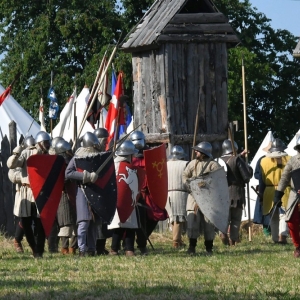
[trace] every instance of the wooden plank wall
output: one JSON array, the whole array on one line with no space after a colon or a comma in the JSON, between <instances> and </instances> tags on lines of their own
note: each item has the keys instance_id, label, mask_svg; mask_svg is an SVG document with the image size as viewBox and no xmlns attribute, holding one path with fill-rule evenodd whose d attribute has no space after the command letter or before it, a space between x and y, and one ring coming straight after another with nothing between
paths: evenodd
<instances>
[{"instance_id":1,"label":"wooden plank wall","mask_svg":"<svg viewBox=\"0 0 300 300\"><path fill-rule=\"evenodd\" d=\"M132 61L133 65L134 91L134 108L135 126L142 124L142 130L146 133L153 133L157 134L168 133L175 135L194 134L197 107L200 100L200 112L198 122L198 134L216 134L222 136L227 132L228 115L227 102L227 48L225 43L210 43L171 43L163 44L159 50L150 50L140 53L133 53ZM186 145L183 146L189 154L191 145ZM170 140L169 150L174 145Z\"/></svg>"},{"instance_id":2,"label":"wooden plank wall","mask_svg":"<svg viewBox=\"0 0 300 300\"><path fill-rule=\"evenodd\" d=\"M17 143L16 122L12 121L9 125L9 138L5 135L1 142L1 167L0 186L0 221L1 231L6 234L10 236L14 236L15 232L15 225L13 211L15 195L15 185L10 181L8 177L8 173L7 160L11 154L13 149L16 147Z\"/></svg>"}]
</instances>

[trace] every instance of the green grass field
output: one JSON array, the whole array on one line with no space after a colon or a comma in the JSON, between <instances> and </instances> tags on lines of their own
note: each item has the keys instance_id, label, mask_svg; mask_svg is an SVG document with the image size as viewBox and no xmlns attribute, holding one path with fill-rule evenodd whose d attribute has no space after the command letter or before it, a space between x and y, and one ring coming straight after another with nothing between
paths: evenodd
<instances>
[{"instance_id":1,"label":"green grass field","mask_svg":"<svg viewBox=\"0 0 300 300\"><path fill-rule=\"evenodd\" d=\"M216 236L213 256L206 256L202 239L198 240L197 253L194 257L187 255L185 250L176 250L172 249L171 233L161 234L155 233L150 237L156 251L150 250L148 256L140 256L137 250L135 257L116 256L104 256L92 257L64 256L60 254L51 255L46 251L43 259L33 259L28 247L24 241L25 254L18 254L14 251L12 240L0 236L0 256L1 260L0 269L0 299L123 299L300 299L299 291L300 283L300 260L293 257L294 248L289 238L289 244L285 246L273 244L270 238L266 238L260 233L256 233L253 237L252 242L248 242L246 234L236 247L226 247L221 244L220 239ZM109 248L109 239L107 244Z\"/></svg>"}]
</instances>

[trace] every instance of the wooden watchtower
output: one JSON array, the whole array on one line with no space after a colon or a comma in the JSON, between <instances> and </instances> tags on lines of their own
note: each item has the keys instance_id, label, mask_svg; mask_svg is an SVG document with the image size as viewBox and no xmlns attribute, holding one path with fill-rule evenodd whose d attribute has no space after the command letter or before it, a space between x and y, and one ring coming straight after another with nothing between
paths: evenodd
<instances>
[{"instance_id":1,"label":"wooden watchtower","mask_svg":"<svg viewBox=\"0 0 300 300\"><path fill-rule=\"evenodd\" d=\"M227 73L227 50L228 44L237 44L239 41L227 18L218 10L210 0L157 0L131 32L122 46L123 51L132 53L133 81L134 122L135 126L142 124L142 130L145 134L148 143L156 143L165 142L169 143L169 150L174 145L181 145L188 154L193 141L195 121L198 120L196 143L203 141L210 141L216 149L222 141L227 138L228 118L227 87L228 82ZM198 106L199 104L199 113L197 118Z\"/></svg>"}]
</instances>

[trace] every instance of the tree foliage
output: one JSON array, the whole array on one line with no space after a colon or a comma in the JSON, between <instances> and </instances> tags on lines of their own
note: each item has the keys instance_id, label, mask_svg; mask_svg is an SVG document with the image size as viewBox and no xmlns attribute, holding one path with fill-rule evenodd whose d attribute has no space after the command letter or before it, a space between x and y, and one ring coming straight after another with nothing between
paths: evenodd
<instances>
[{"instance_id":1,"label":"tree foliage","mask_svg":"<svg viewBox=\"0 0 300 300\"><path fill-rule=\"evenodd\" d=\"M13 94L25 109L35 115L39 101L41 88L45 100L50 84L50 73L54 72L53 84L59 101L62 106L71 93L75 82L80 90L85 84L92 86L98 68L105 51L111 52L117 41L122 41L128 33L139 21L155 0L140 0L137 5L136 0L50 0L46 1L20 0L0 1L0 51L4 56L0 63L0 82L7 87L19 71L21 76L14 87ZM242 84L241 63L243 57L245 67L248 132L250 150L253 154L269 129L287 143L300 126L297 117L299 94L299 63L292 58L291 53L296 44L296 38L287 30L275 30L271 27L269 19L250 5L249 0L214 0L215 4L221 12L228 16L230 22L235 29L241 41L238 46L229 50L228 61L229 120L239 120L240 129L235 136L241 146L243 142ZM131 95L132 77L131 55L118 51L114 63L116 70L124 71L126 92Z\"/></svg>"},{"instance_id":2,"label":"tree foliage","mask_svg":"<svg viewBox=\"0 0 300 300\"><path fill-rule=\"evenodd\" d=\"M216 0L215 3L219 10L227 16L242 42L238 47L230 49L228 57L229 73L228 95L229 99L229 120L238 120L241 130L235 134L239 144L243 145L244 128L243 117L242 64L243 58L245 69L247 116L247 127L250 151L254 154L258 146L266 135L268 130L272 130L273 134L288 143L300 127L297 115L299 108L300 87L299 82L299 61L292 58L292 52L296 45L296 37L286 30L274 30L270 24L271 20L251 6L248 0L241 2L237 0Z\"/></svg>"}]
</instances>

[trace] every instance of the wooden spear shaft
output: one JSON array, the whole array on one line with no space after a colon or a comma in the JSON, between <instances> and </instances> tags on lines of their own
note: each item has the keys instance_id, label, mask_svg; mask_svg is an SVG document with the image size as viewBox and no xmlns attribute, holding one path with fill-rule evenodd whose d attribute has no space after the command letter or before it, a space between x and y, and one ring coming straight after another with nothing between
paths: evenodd
<instances>
[{"instance_id":1,"label":"wooden spear shaft","mask_svg":"<svg viewBox=\"0 0 300 300\"><path fill-rule=\"evenodd\" d=\"M243 96L243 103L244 123L244 132L245 148L246 152L245 156L247 165L248 163L248 140L247 135L248 137L247 128L247 118L246 101L246 97L245 78L245 74L244 61L242 57L242 76ZM247 183L247 199L248 211L248 215L249 241L252 241L252 230L251 225L250 206L250 192L249 183Z\"/></svg>"},{"instance_id":2,"label":"wooden spear shaft","mask_svg":"<svg viewBox=\"0 0 300 300\"><path fill-rule=\"evenodd\" d=\"M196 139L198 126L199 115L200 107L200 96L199 99L198 103L196 116L195 121L194 135L193 140L193 147L194 147L196 143ZM194 153L196 152L192 151L191 160L195 159L194 158Z\"/></svg>"},{"instance_id":3,"label":"wooden spear shaft","mask_svg":"<svg viewBox=\"0 0 300 300\"><path fill-rule=\"evenodd\" d=\"M78 131L77 137L79 137L81 133L86 120L89 112L93 105L95 101L97 93L98 93L98 88L95 92L93 99L92 99L90 104L88 108L85 113L84 117L82 120L80 127ZM110 65L115 54L117 50L117 46L116 46L113 51L110 57L106 67L103 73L102 73L100 78L98 87L100 87L102 84L105 78L105 75Z\"/></svg>"}]
</instances>

